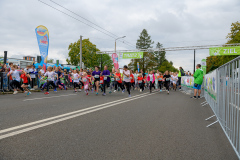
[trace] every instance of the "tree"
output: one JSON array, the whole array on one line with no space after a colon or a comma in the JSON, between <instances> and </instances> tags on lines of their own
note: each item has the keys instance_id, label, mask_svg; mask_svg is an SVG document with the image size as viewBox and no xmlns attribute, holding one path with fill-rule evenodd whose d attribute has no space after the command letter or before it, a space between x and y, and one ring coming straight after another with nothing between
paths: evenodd
<instances>
[{"instance_id":1,"label":"tree","mask_svg":"<svg viewBox=\"0 0 240 160\"><path fill-rule=\"evenodd\" d=\"M87 68L94 68L94 66L101 66L101 58L102 56L102 60L103 64L102 65L108 65L110 69L111 68L113 67L113 63L110 56L105 54L104 55L96 54L97 51L101 51L95 47L97 46L95 45L88 40L90 39L84 39L82 42L82 61ZM69 58L66 59L67 63L70 64L74 65L76 66L80 64L80 40L77 40L79 41L70 44L68 48L69 51L68 56Z\"/></svg>"},{"instance_id":2,"label":"tree","mask_svg":"<svg viewBox=\"0 0 240 160\"><path fill-rule=\"evenodd\" d=\"M206 71L207 73L212 71L216 69L222 65L228 62L237 57L239 56L237 55L225 55L223 56L215 56L207 57L206 64L207 62L207 67ZM237 21L237 22L231 24L231 28L230 31L231 31L226 37L228 40L227 44L236 43L240 43L240 22Z\"/></svg>"},{"instance_id":3,"label":"tree","mask_svg":"<svg viewBox=\"0 0 240 160\"><path fill-rule=\"evenodd\" d=\"M129 64L130 69L132 69L136 70L137 68L137 62L139 62L139 65L142 70L145 71L152 68L152 69L157 66L156 60L153 53L151 52L144 52L143 54L143 58L141 59L132 59L130 63ZM143 29L141 33L140 34L138 41L137 39L136 48L139 49L149 49L153 47L151 45L155 42L151 40L151 36L148 33L146 29Z\"/></svg>"},{"instance_id":4,"label":"tree","mask_svg":"<svg viewBox=\"0 0 240 160\"><path fill-rule=\"evenodd\" d=\"M158 67L162 65L162 64L166 59L166 51L165 50L163 51L155 51L154 54L155 57L158 65L156 66ZM156 45L156 48L163 48L163 45L158 42Z\"/></svg>"},{"instance_id":5,"label":"tree","mask_svg":"<svg viewBox=\"0 0 240 160\"><path fill-rule=\"evenodd\" d=\"M226 38L227 38L229 39L227 43L229 44L234 43L240 43L240 22L237 21L237 22L231 24L231 30L230 28L231 32L229 33L228 34Z\"/></svg>"},{"instance_id":6,"label":"tree","mask_svg":"<svg viewBox=\"0 0 240 160\"><path fill-rule=\"evenodd\" d=\"M54 63L54 59L49 59L48 58L47 63Z\"/></svg>"},{"instance_id":7,"label":"tree","mask_svg":"<svg viewBox=\"0 0 240 160\"><path fill-rule=\"evenodd\" d=\"M178 72L178 68L177 70L173 65L173 62L170 61L169 63L166 59L158 69L159 71L163 73L167 70L173 72Z\"/></svg>"}]
</instances>

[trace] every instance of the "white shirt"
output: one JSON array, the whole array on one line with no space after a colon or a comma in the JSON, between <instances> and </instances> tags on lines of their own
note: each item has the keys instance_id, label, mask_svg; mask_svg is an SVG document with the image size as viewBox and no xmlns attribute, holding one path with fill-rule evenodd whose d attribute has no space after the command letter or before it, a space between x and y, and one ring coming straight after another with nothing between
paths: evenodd
<instances>
[{"instance_id":1,"label":"white shirt","mask_svg":"<svg viewBox=\"0 0 240 160\"><path fill-rule=\"evenodd\" d=\"M36 78L34 73L30 73L30 77L32 78ZM36 69L34 69L30 68L29 71L30 72L36 72Z\"/></svg>"},{"instance_id":2,"label":"white shirt","mask_svg":"<svg viewBox=\"0 0 240 160\"><path fill-rule=\"evenodd\" d=\"M170 76L174 79L172 81L176 82L178 80L178 76L172 76L174 75Z\"/></svg>"},{"instance_id":3,"label":"white shirt","mask_svg":"<svg viewBox=\"0 0 240 160\"><path fill-rule=\"evenodd\" d=\"M20 75L19 71L15 70L16 71L11 70L10 73L12 77L12 79L17 81L20 82Z\"/></svg>"},{"instance_id":4,"label":"white shirt","mask_svg":"<svg viewBox=\"0 0 240 160\"><path fill-rule=\"evenodd\" d=\"M42 69L40 70L41 74L44 74L45 73L44 69Z\"/></svg>"},{"instance_id":5,"label":"white shirt","mask_svg":"<svg viewBox=\"0 0 240 160\"><path fill-rule=\"evenodd\" d=\"M153 81L153 74L149 74L150 80L152 83Z\"/></svg>"},{"instance_id":6,"label":"white shirt","mask_svg":"<svg viewBox=\"0 0 240 160\"><path fill-rule=\"evenodd\" d=\"M27 75L30 71L30 69L25 68L24 70L26 73Z\"/></svg>"},{"instance_id":7,"label":"white shirt","mask_svg":"<svg viewBox=\"0 0 240 160\"><path fill-rule=\"evenodd\" d=\"M138 74L136 72L134 75L134 79L137 80L138 78Z\"/></svg>"},{"instance_id":8,"label":"white shirt","mask_svg":"<svg viewBox=\"0 0 240 160\"><path fill-rule=\"evenodd\" d=\"M54 81L54 76L55 78L56 73L52 71L50 72L48 71L43 75L48 77L48 81Z\"/></svg>"},{"instance_id":9,"label":"white shirt","mask_svg":"<svg viewBox=\"0 0 240 160\"><path fill-rule=\"evenodd\" d=\"M74 82L79 82L79 74L78 73L74 73L73 76L74 81L73 79Z\"/></svg>"},{"instance_id":10,"label":"white shirt","mask_svg":"<svg viewBox=\"0 0 240 160\"><path fill-rule=\"evenodd\" d=\"M123 74L124 72L123 77L123 81L128 82L130 82L130 72L128 69L127 71L123 70ZM125 76L124 74L128 75L129 77Z\"/></svg>"}]
</instances>

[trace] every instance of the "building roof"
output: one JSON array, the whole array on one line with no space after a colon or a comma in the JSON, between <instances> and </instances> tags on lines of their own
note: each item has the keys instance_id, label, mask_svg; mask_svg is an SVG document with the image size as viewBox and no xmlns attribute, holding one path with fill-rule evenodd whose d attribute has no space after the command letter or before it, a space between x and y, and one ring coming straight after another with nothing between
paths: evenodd
<instances>
[{"instance_id":1,"label":"building roof","mask_svg":"<svg viewBox=\"0 0 240 160\"><path fill-rule=\"evenodd\" d=\"M36 58L37 57L29 56L23 56L26 57Z\"/></svg>"}]
</instances>

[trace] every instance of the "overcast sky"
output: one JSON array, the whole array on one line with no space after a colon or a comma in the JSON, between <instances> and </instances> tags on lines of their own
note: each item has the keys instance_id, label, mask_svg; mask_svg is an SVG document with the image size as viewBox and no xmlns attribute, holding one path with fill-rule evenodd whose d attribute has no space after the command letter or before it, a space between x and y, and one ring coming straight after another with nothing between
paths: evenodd
<instances>
[{"instance_id":1,"label":"overcast sky","mask_svg":"<svg viewBox=\"0 0 240 160\"><path fill-rule=\"evenodd\" d=\"M226 43L226 36L230 31L231 23L240 21L240 0L183 0L179 1L175 0L107 0L87 0L83 1L79 0L58 0L56 2L118 36L126 36L125 40L133 45L127 45L121 42L117 42L117 50L133 49L142 30L146 29L151 36L155 46L157 42L162 43L164 47L191 46L198 45L209 45L222 44ZM90 39L101 50L114 50L114 39L50 7L45 5L37 0L0 0L0 33L1 37L0 42L0 58L4 51L8 51L8 57L21 58L25 55L31 55L36 56L40 54L36 38L35 29L38 25L43 25L48 28L50 37L49 58L60 59L60 63L66 63L66 59L68 54L68 45L78 40L80 35ZM174 52L167 52L167 59L173 62L175 67L181 66L186 70L193 71L193 51L176 51ZM208 50L196 50L196 64L209 55ZM48 0L41 0L75 17L84 22L86 21L67 11ZM121 65L129 63L125 61L121 61Z\"/></svg>"}]
</instances>

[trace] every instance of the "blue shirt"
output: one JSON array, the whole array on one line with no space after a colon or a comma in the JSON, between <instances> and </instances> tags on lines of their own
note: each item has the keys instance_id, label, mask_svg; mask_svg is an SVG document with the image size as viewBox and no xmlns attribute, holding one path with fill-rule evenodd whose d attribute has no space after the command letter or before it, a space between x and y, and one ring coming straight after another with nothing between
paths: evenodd
<instances>
[{"instance_id":1,"label":"blue shirt","mask_svg":"<svg viewBox=\"0 0 240 160\"><path fill-rule=\"evenodd\" d=\"M110 80L110 76L109 78L110 74L110 71L108 70L104 70L102 73L102 75L108 76L106 81L109 82Z\"/></svg>"}]
</instances>

